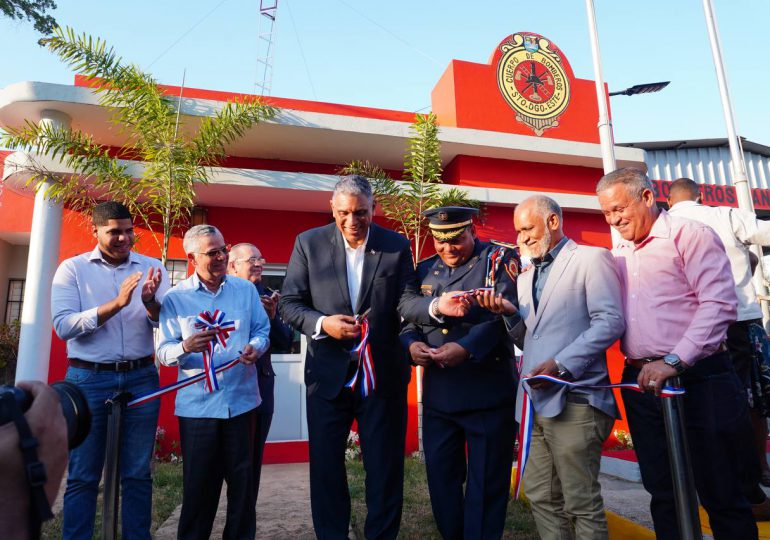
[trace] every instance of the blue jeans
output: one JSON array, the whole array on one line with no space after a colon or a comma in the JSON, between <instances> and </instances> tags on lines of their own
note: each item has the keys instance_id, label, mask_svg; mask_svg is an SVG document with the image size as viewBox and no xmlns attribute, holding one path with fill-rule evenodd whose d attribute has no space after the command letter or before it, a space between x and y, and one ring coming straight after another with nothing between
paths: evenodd
<instances>
[{"instance_id":1,"label":"blue jeans","mask_svg":"<svg viewBox=\"0 0 770 540\"><path fill-rule=\"evenodd\" d=\"M157 389L159 385L158 371L153 364L139 369L119 373L68 367L66 380L75 383L85 394L92 412L92 425L89 435L81 445L70 452L68 478L64 500L63 539L92 540L98 489L104 464L107 427L107 411L105 400L116 392L127 391L137 396ZM150 539L152 496L152 480L150 466L153 451L160 401L154 400L124 412L121 436L120 462L122 521L122 536L123 540Z\"/></svg>"}]
</instances>

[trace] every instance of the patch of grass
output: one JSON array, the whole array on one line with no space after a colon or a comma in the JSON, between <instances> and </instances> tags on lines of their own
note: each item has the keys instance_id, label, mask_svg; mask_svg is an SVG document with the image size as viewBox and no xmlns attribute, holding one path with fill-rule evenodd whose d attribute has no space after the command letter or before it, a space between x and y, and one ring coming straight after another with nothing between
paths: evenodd
<instances>
[{"instance_id":1,"label":"patch of grass","mask_svg":"<svg viewBox=\"0 0 770 540\"><path fill-rule=\"evenodd\" d=\"M155 532L159 526L165 522L182 500L182 463L169 463L155 462L154 466L153 479L153 504L151 534ZM62 522L63 516L61 512L53 519L43 525L41 537L44 540L57 540L62 538ZM101 538L102 489L97 499L97 508L94 532L94 540ZM118 520L118 534L120 537L121 524L119 515Z\"/></svg>"},{"instance_id":2,"label":"patch of grass","mask_svg":"<svg viewBox=\"0 0 770 540\"><path fill-rule=\"evenodd\" d=\"M398 539L407 540L424 540L441 538L434 521L431 508L424 463L414 458L406 458L405 463L404 500L403 515ZM352 526L357 538L364 538L363 530L366 517L364 474L362 461L347 461L348 480L351 497L351 518ZM505 530L502 538L509 540L534 540L538 538L534 522L528 507L522 502L509 500Z\"/></svg>"}]
</instances>

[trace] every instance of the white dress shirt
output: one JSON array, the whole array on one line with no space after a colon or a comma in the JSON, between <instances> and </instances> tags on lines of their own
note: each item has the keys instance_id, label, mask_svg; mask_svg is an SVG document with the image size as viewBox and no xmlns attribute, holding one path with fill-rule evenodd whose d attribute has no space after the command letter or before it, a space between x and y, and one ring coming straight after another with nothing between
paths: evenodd
<instances>
[{"instance_id":1,"label":"white dress shirt","mask_svg":"<svg viewBox=\"0 0 770 540\"><path fill-rule=\"evenodd\" d=\"M357 303L361 287L364 258L369 236L369 231L367 231L367 236L363 243L356 248L351 247L344 235L343 236L345 251L348 289L350 297L352 310L355 310ZM322 323L326 316L321 316L316 323L315 332L311 339L322 339L328 336L322 332Z\"/></svg>"},{"instance_id":2,"label":"white dress shirt","mask_svg":"<svg viewBox=\"0 0 770 540\"><path fill-rule=\"evenodd\" d=\"M139 359L153 354L154 346L152 328L158 324L150 320L141 298L142 284L150 268L160 269L162 279L155 296L160 304L169 288L169 277L159 260L131 252L127 260L118 266L113 266L104 260L98 245L92 252L79 255L63 261L58 268L53 279L51 305L54 329L59 337L67 342L67 354L69 358L76 358L91 362L115 362ZM111 301L117 296L124 280L137 271L143 272L143 277L133 293L130 303L99 327L97 324L97 310L99 306Z\"/></svg>"},{"instance_id":3,"label":"white dress shirt","mask_svg":"<svg viewBox=\"0 0 770 540\"><path fill-rule=\"evenodd\" d=\"M738 300L738 321L757 319L762 318L762 312L756 297L756 292L753 285L749 254L749 246L753 244L770 247L770 223L757 219L754 213L734 208L705 206L692 201L683 201L674 205L669 211L671 215L691 219L707 225L715 231L724 245L730 264L735 284L735 289Z\"/></svg>"}]
</instances>

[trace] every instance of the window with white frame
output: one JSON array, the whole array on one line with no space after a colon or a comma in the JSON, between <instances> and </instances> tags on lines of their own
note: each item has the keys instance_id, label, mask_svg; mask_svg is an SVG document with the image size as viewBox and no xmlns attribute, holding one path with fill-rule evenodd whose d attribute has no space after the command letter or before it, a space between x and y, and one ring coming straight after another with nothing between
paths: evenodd
<instances>
[{"instance_id":1,"label":"window with white frame","mask_svg":"<svg viewBox=\"0 0 770 540\"><path fill-rule=\"evenodd\" d=\"M5 322L10 323L20 319L21 317L24 296L25 280L21 279L10 279L9 281L5 315Z\"/></svg>"},{"instance_id":2,"label":"window with white frame","mask_svg":"<svg viewBox=\"0 0 770 540\"><path fill-rule=\"evenodd\" d=\"M280 292L282 286L286 275L286 265L265 263L263 267L262 282L262 286L269 290ZM272 347L272 354L299 354L301 346L301 335L298 331L294 330L293 340L290 349L281 349L275 346Z\"/></svg>"},{"instance_id":3,"label":"window with white frame","mask_svg":"<svg viewBox=\"0 0 770 540\"><path fill-rule=\"evenodd\" d=\"M188 263L187 259L167 259L165 265L167 271L169 276L170 284L172 287L183 280L187 278L187 267Z\"/></svg>"}]
</instances>

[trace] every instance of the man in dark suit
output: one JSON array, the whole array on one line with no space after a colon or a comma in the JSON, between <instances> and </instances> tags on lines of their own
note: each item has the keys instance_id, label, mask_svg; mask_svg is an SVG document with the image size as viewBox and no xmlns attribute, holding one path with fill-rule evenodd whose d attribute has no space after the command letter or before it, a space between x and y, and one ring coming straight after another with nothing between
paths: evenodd
<instances>
[{"instance_id":1,"label":"man in dark suit","mask_svg":"<svg viewBox=\"0 0 770 540\"><path fill-rule=\"evenodd\" d=\"M257 247L249 243L241 243L232 247L228 264L228 273L247 280L254 284L270 321L270 347L256 362L259 390L262 401L255 411L259 419L255 433L253 470L254 474L254 499L257 500L259 488L264 449L274 414L274 397L275 375L271 360L271 354L274 349L286 350L291 347L293 332L281 319L277 314L277 306L281 294L265 287L262 283L262 274L265 260Z\"/></svg>"},{"instance_id":2,"label":"man in dark suit","mask_svg":"<svg viewBox=\"0 0 770 540\"><path fill-rule=\"evenodd\" d=\"M427 322L431 300L418 295L409 241L401 235L373 224L374 199L368 181L360 176L347 176L336 184L331 204L335 223L304 232L297 237L288 267L279 307L283 320L309 337L305 365L310 462L311 504L315 533L322 539L347 538L350 514L350 504L344 460L346 442L353 419L357 420L366 473L366 498L368 510L365 531L366 538L396 538L400 523L403 494L403 463L407 412L406 393L411 371L398 337L401 320L399 314ZM376 388L365 396L362 391L371 380L352 351L362 339L363 317L367 312L368 334Z\"/></svg>"},{"instance_id":3,"label":"man in dark suit","mask_svg":"<svg viewBox=\"0 0 770 540\"><path fill-rule=\"evenodd\" d=\"M512 468L515 428L514 409L516 386L507 334L502 319L473 302L463 317L438 317L424 324L408 319L401 336L413 362L424 367L423 424L423 442L432 508L439 531L445 540L500 538L503 532ZM472 297L473 289L488 287L515 303L519 260L514 250L478 241L471 218L479 211L471 208L445 207L426 211L437 254L419 263L417 271L423 295L434 299L451 290L457 299Z\"/></svg>"}]
</instances>

